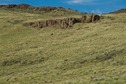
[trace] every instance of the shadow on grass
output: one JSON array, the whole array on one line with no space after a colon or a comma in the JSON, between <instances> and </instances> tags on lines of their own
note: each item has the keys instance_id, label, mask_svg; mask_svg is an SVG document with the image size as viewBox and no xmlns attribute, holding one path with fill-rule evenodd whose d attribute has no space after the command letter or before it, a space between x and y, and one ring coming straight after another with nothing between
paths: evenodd
<instances>
[{"instance_id":1,"label":"shadow on grass","mask_svg":"<svg viewBox=\"0 0 126 84\"><path fill-rule=\"evenodd\" d=\"M97 55L95 60L100 61L105 61L111 59L115 57L119 54L124 52L124 48L119 50L114 50L106 52L99 56L98 57Z\"/></svg>"},{"instance_id":2,"label":"shadow on grass","mask_svg":"<svg viewBox=\"0 0 126 84\"><path fill-rule=\"evenodd\" d=\"M45 57L39 57L37 58L33 59L35 60L32 60L28 59L30 60L26 59L17 58L13 59L6 59L3 61L1 63L2 66L9 66L17 64L22 65L20 66L32 65L44 62L45 61L49 59Z\"/></svg>"}]
</instances>

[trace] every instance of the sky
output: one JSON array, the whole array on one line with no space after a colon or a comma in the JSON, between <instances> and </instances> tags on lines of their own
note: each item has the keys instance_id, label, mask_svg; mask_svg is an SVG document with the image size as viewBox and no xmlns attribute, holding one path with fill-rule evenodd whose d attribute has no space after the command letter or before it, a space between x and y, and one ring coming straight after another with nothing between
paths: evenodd
<instances>
[{"instance_id":1,"label":"sky","mask_svg":"<svg viewBox=\"0 0 126 84\"><path fill-rule=\"evenodd\" d=\"M70 8L76 10L80 12L96 13L106 13L118 10L119 9L126 8L126 0L0 0L0 4L28 4L34 6L54 6L59 7Z\"/></svg>"}]
</instances>

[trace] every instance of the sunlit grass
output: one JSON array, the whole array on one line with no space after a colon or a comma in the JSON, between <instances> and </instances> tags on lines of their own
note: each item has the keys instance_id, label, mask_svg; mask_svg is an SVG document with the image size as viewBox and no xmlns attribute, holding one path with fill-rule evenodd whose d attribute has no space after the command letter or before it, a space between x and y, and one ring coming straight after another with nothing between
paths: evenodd
<instances>
[{"instance_id":1,"label":"sunlit grass","mask_svg":"<svg viewBox=\"0 0 126 84\"><path fill-rule=\"evenodd\" d=\"M0 84L125 84L126 76L126 28L125 24L126 20L125 14L107 15L103 15L104 19L95 23L75 24L72 29L61 29L57 27L54 28L50 27L39 30L35 28L22 26L22 23L26 21L35 20L43 18L47 18L47 16L38 14L23 13L15 12L0 10L0 67ZM49 16L48 16L48 18L54 18Z\"/></svg>"}]
</instances>

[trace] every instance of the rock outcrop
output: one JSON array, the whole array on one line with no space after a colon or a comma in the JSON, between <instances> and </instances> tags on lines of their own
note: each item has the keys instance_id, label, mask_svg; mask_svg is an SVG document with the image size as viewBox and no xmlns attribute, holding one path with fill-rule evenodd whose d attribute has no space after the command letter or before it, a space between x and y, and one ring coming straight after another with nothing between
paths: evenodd
<instances>
[{"instance_id":1,"label":"rock outcrop","mask_svg":"<svg viewBox=\"0 0 126 84\"><path fill-rule=\"evenodd\" d=\"M100 16L98 15L93 14L91 15L84 15L79 19L81 19L81 23L88 23L95 22L99 20L100 20Z\"/></svg>"},{"instance_id":2,"label":"rock outcrop","mask_svg":"<svg viewBox=\"0 0 126 84\"><path fill-rule=\"evenodd\" d=\"M49 20L45 20L33 22L27 22L22 24L25 26L30 26L35 27L42 28L55 25L58 25L62 28L69 28L74 27L72 26L76 23L85 23L98 22L96 21L100 20L100 16L98 15L93 15L95 14L91 15L84 15L80 18L73 18L75 17L61 19Z\"/></svg>"}]
</instances>

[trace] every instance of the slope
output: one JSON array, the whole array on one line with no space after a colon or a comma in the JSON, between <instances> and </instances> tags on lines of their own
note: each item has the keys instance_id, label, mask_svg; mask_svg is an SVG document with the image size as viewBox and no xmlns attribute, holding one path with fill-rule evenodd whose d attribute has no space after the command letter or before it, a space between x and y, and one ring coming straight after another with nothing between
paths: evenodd
<instances>
[{"instance_id":1,"label":"slope","mask_svg":"<svg viewBox=\"0 0 126 84\"><path fill-rule=\"evenodd\" d=\"M0 84L124 84L126 81L126 25L125 27L126 20L125 13L119 14L113 15L115 14L110 14L102 15L102 20L96 23L81 23L75 24L72 29L60 29L59 27L51 28L53 27L44 28L40 30L30 27L25 27L21 24L25 21L34 20L42 18L43 19L50 18L54 18L54 17L46 15L30 13L22 12L24 13L14 11L0 10L0 67Z\"/></svg>"},{"instance_id":2,"label":"slope","mask_svg":"<svg viewBox=\"0 0 126 84\"><path fill-rule=\"evenodd\" d=\"M27 13L42 14L55 17L56 16L62 16L66 15L65 16L69 15L73 15L77 14L75 15L82 14L80 13L76 10L73 10L69 8L57 7L46 6L38 7L31 6L27 4L9 4L7 5L0 5L0 9L3 10L17 11L22 13L23 12Z\"/></svg>"},{"instance_id":3,"label":"slope","mask_svg":"<svg viewBox=\"0 0 126 84\"><path fill-rule=\"evenodd\" d=\"M125 9L121 9L113 12L110 12L110 14L115 14L122 13L126 13L126 8L123 8Z\"/></svg>"}]
</instances>

